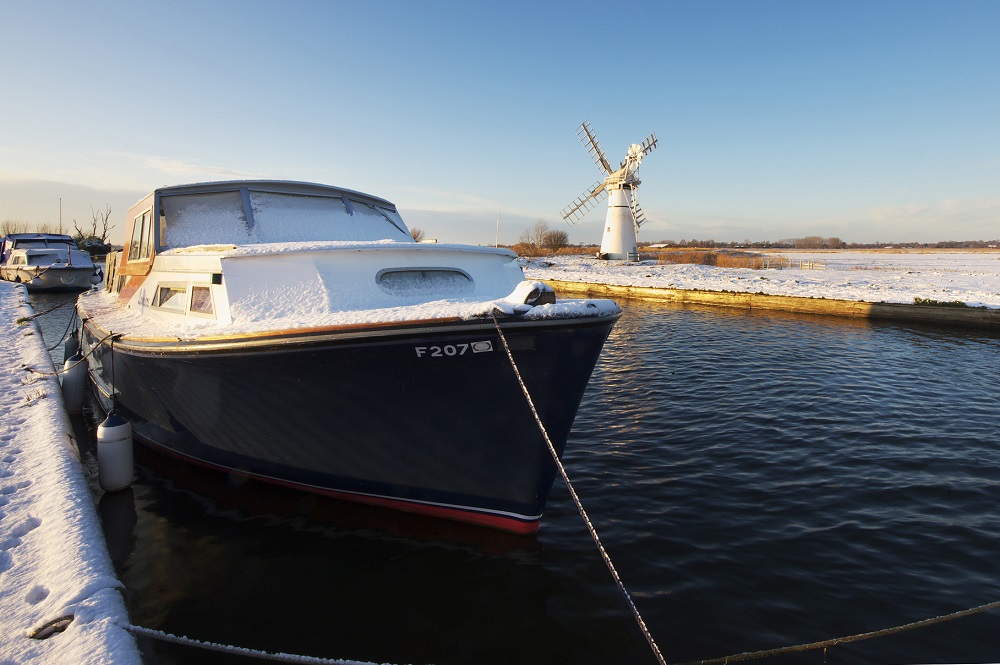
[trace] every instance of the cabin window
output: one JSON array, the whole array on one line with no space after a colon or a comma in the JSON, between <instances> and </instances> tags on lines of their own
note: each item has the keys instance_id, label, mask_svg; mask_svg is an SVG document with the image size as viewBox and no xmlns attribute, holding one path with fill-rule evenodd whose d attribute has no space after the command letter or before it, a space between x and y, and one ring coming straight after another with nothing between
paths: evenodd
<instances>
[{"instance_id":1,"label":"cabin window","mask_svg":"<svg viewBox=\"0 0 1000 665\"><path fill-rule=\"evenodd\" d=\"M183 313L185 311L186 299L186 287L182 286L166 286L160 285L157 290L154 306L161 309Z\"/></svg>"},{"instance_id":2,"label":"cabin window","mask_svg":"<svg viewBox=\"0 0 1000 665\"><path fill-rule=\"evenodd\" d=\"M455 296L471 292L475 286L472 278L464 271L454 268L421 268L414 267L386 269L381 271L376 275L376 282L384 291L397 296L424 296L431 294L441 297Z\"/></svg>"},{"instance_id":3,"label":"cabin window","mask_svg":"<svg viewBox=\"0 0 1000 665\"><path fill-rule=\"evenodd\" d=\"M252 240L240 192L228 192L163 196L161 202L163 213L161 224L161 245L165 247L182 247L223 244L242 245Z\"/></svg>"},{"instance_id":4,"label":"cabin window","mask_svg":"<svg viewBox=\"0 0 1000 665\"><path fill-rule=\"evenodd\" d=\"M142 218L143 232L142 248L140 254L140 259L148 259L152 253L152 240L153 236L152 211L145 211Z\"/></svg>"},{"instance_id":5,"label":"cabin window","mask_svg":"<svg viewBox=\"0 0 1000 665\"><path fill-rule=\"evenodd\" d=\"M18 256L14 258L13 264L16 265L26 265L26 258L23 256Z\"/></svg>"},{"instance_id":6,"label":"cabin window","mask_svg":"<svg viewBox=\"0 0 1000 665\"><path fill-rule=\"evenodd\" d=\"M129 260L146 260L151 256L152 238L152 215L151 210L147 210L141 216L137 216L134 220L133 231L129 248Z\"/></svg>"},{"instance_id":7,"label":"cabin window","mask_svg":"<svg viewBox=\"0 0 1000 665\"><path fill-rule=\"evenodd\" d=\"M211 290L208 286L192 286L190 312L202 314L213 315L214 311Z\"/></svg>"},{"instance_id":8,"label":"cabin window","mask_svg":"<svg viewBox=\"0 0 1000 665\"><path fill-rule=\"evenodd\" d=\"M142 226L141 221L141 216L135 218L133 228L132 236L129 247L129 260L137 260L139 255L141 238L141 230Z\"/></svg>"},{"instance_id":9,"label":"cabin window","mask_svg":"<svg viewBox=\"0 0 1000 665\"><path fill-rule=\"evenodd\" d=\"M250 191L250 196L254 222L253 234L256 242L265 243L279 242L340 240L344 241L413 240L395 210L387 209L385 214L378 208L367 203L340 197L330 197Z\"/></svg>"}]
</instances>

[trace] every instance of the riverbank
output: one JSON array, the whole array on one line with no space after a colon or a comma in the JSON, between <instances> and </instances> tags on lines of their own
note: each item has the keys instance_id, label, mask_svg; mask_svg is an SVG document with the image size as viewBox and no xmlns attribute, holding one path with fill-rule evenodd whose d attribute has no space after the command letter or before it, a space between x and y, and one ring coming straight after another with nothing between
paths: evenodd
<instances>
[{"instance_id":1,"label":"riverbank","mask_svg":"<svg viewBox=\"0 0 1000 665\"><path fill-rule=\"evenodd\" d=\"M1000 252L897 253L832 252L802 253L769 256L787 258L790 268L729 268L690 264L661 264L652 259L638 262L614 262L574 256L524 260L525 275L549 283L557 292L573 295L598 295L677 303L798 312L855 318L880 319L977 328L1000 329Z\"/></svg>"},{"instance_id":2,"label":"riverbank","mask_svg":"<svg viewBox=\"0 0 1000 665\"><path fill-rule=\"evenodd\" d=\"M0 421L0 660L5 664L38 663L104 663L139 664L141 660L133 637L121 627L129 624L120 583L115 574L73 436L73 429L64 408L60 385L36 322L25 318L34 315L23 286L0 281L0 403L3 415Z\"/></svg>"}]
</instances>

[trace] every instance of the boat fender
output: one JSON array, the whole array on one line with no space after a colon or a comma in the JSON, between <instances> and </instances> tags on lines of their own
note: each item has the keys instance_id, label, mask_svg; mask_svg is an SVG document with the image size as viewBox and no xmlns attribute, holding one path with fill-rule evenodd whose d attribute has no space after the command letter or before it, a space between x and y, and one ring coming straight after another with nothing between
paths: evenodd
<instances>
[{"instance_id":1,"label":"boat fender","mask_svg":"<svg viewBox=\"0 0 1000 665\"><path fill-rule=\"evenodd\" d=\"M95 286L101 283L102 278L98 272L99 271L95 271L90 278L90 283Z\"/></svg>"},{"instance_id":2,"label":"boat fender","mask_svg":"<svg viewBox=\"0 0 1000 665\"><path fill-rule=\"evenodd\" d=\"M133 473L132 429L129 422L113 409L98 427L97 435L98 481L104 491L110 492L128 488L132 481Z\"/></svg>"},{"instance_id":3,"label":"boat fender","mask_svg":"<svg viewBox=\"0 0 1000 665\"><path fill-rule=\"evenodd\" d=\"M66 409L69 414L81 414L86 381L87 365L78 350L73 355L65 360L62 375L62 393Z\"/></svg>"},{"instance_id":4,"label":"boat fender","mask_svg":"<svg viewBox=\"0 0 1000 665\"><path fill-rule=\"evenodd\" d=\"M75 329L67 339L64 345L64 362L74 355L80 353L80 349L79 332Z\"/></svg>"}]
</instances>

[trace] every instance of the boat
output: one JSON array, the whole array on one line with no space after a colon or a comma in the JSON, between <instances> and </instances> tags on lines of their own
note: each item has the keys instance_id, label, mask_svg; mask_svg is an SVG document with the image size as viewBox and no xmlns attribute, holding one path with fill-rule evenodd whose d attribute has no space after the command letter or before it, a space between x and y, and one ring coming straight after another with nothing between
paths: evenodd
<instances>
[{"instance_id":1,"label":"boat","mask_svg":"<svg viewBox=\"0 0 1000 665\"><path fill-rule=\"evenodd\" d=\"M101 282L101 267L94 263L89 253L79 249L71 236L62 234L38 233L13 233L5 236L0 243L0 279L24 284L30 291L47 291L88 289Z\"/></svg>"},{"instance_id":2,"label":"boat","mask_svg":"<svg viewBox=\"0 0 1000 665\"><path fill-rule=\"evenodd\" d=\"M130 420L137 442L204 467L333 497L525 534L537 531L557 469L534 412L540 420L557 455L561 457L586 386L621 309L612 300L562 300L544 283L525 280L516 253L500 248L415 241L394 204L380 197L327 185L279 180L242 180L162 187L141 200L127 212L125 250L107 257L105 288L80 295L81 340L93 386L102 407Z\"/></svg>"}]
</instances>

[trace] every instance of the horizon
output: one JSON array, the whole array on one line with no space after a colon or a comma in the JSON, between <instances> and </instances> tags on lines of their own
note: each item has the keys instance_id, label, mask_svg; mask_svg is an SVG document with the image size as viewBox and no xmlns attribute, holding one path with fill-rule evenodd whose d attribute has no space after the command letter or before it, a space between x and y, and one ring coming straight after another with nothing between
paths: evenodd
<instances>
[{"instance_id":1,"label":"horizon","mask_svg":"<svg viewBox=\"0 0 1000 665\"><path fill-rule=\"evenodd\" d=\"M839 3L835 6L802 5L793 1L666 3L631 8L621 20L632 32L599 23L607 6L591 2L540 6L517 2L498 7L446 2L431 5L389 1L369 4L298 2L279 7L260 2L203 5L184 0L165 13L156 4L122 4L106 0L92 4L16 5L0 10L9 29L8 51L20 55L1 64L6 102L0 132L0 221L58 224L61 197L63 229L90 224L93 210L112 208L112 240L121 245L127 208L157 187L204 180L274 178L330 183L393 200L408 225L444 242L493 243L511 244L539 219L568 232L572 244L599 243L607 206L602 202L575 225L565 227L559 212L601 176L575 132L589 119L610 162L617 163L628 147L655 132L660 146L642 162L639 200L648 220L638 239L722 238L719 243L826 235L857 243L930 243L995 237L1000 224L1000 45L993 34L1000 21L1000 4L988 0ZM183 50L158 46L173 43L185 34Z\"/></svg>"}]
</instances>

